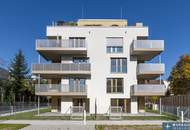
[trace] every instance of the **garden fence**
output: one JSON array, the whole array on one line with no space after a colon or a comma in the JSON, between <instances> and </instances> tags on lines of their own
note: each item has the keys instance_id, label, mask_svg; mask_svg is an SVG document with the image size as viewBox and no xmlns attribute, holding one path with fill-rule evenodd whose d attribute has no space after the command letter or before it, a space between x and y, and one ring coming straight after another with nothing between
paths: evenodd
<instances>
[{"instance_id":1,"label":"garden fence","mask_svg":"<svg viewBox=\"0 0 190 130\"><path fill-rule=\"evenodd\" d=\"M165 97L161 98L162 104L162 112L163 112L175 115L180 117L181 116L181 112L182 110L184 114L184 118L189 119L190 119L190 95L182 95L180 96L175 96Z\"/></svg>"}]
</instances>

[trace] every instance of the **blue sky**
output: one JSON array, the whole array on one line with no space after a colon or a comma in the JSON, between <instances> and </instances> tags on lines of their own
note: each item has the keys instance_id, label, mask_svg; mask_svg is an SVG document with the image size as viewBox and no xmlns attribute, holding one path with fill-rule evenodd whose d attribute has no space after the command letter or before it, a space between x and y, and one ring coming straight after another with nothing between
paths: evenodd
<instances>
[{"instance_id":1,"label":"blue sky","mask_svg":"<svg viewBox=\"0 0 190 130\"><path fill-rule=\"evenodd\" d=\"M71 21L75 21L81 17L81 8L83 5L84 11L84 18L120 18L120 9L122 6L123 12L123 18L128 20L130 26L136 22L142 22L149 27L150 39L165 39L165 51L162 55L162 60L166 65L166 74L162 77L166 79L169 75L172 67L174 65L181 55L190 53L190 44L189 40L190 36L190 0L1 0L0 3L0 59L3 59L8 65L10 60L19 49L23 50L26 56L29 65L33 63L37 62L38 58L37 52L35 50L35 39L40 38L45 38L45 34L46 26L51 24L53 20L54 21L60 20Z\"/></svg>"}]
</instances>

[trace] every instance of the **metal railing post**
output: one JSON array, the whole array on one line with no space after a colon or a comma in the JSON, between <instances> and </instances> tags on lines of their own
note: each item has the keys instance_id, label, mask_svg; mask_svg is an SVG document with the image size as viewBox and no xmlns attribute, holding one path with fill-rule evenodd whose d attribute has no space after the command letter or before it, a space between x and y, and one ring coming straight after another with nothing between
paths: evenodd
<instances>
[{"instance_id":1,"label":"metal railing post","mask_svg":"<svg viewBox=\"0 0 190 130\"><path fill-rule=\"evenodd\" d=\"M11 110L11 114L9 115L13 115L14 113L13 109L13 105L10 106Z\"/></svg>"},{"instance_id":2,"label":"metal railing post","mask_svg":"<svg viewBox=\"0 0 190 130\"><path fill-rule=\"evenodd\" d=\"M84 108L84 113L83 116L84 114L83 122L85 126L86 124L86 110Z\"/></svg>"},{"instance_id":3,"label":"metal railing post","mask_svg":"<svg viewBox=\"0 0 190 130\"><path fill-rule=\"evenodd\" d=\"M180 116L179 111L180 107L178 105L177 110L177 116L179 117Z\"/></svg>"},{"instance_id":4,"label":"metal railing post","mask_svg":"<svg viewBox=\"0 0 190 130\"><path fill-rule=\"evenodd\" d=\"M181 112L181 121L183 124L184 120L184 114L182 110Z\"/></svg>"},{"instance_id":5,"label":"metal railing post","mask_svg":"<svg viewBox=\"0 0 190 130\"><path fill-rule=\"evenodd\" d=\"M38 95L38 117L40 113L40 97Z\"/></svg>"}]
</instances>

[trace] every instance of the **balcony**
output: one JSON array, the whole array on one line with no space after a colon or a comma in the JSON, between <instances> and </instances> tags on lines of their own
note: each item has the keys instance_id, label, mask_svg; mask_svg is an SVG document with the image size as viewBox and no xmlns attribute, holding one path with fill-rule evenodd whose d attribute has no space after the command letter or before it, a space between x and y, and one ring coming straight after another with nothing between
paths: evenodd
<instances>
[{"instance_id":1,"label":"balcony","mask_svg":"<svg viewBox=\"0 0 190 130\"><path fill-rule=\"evenodd\" d=\"M132 86L131 91L131 95L136 96L164 96L166 92L166 90L165 85L161 84L140 84Z\"/></svg>"},{"instance_id":2,"label":"balcony","mask_svg":"<svg viewBox=\"0 0 190 130\"><path fill-rule=\"evenodd\" d=\"M161 63L140 63L139 65L138 63L137 70L137 77L141 79L154 79L158 77L163 74L164 74L165 70L165 65Z\"/></svg>"},{"instance_id":3,"label":"balcony","mask_svg":"<svg viewBox=\"0 0 190 130\"><path fill-rule=\"evenodd\" d=\"M70 55L79 55L83 56L87 54L87 50L86 43L85 39L66 39L62 40L44 39L38 39L40 40L36 40L36 49L44 58L48 60L59 61L61 59L61 55L65 54Z\"/></svg>"},{"instance_id":4,"label":"balcony","mask_svg":"<svg viewBox=\"0 0 190 130\"><path fill-rule=\"evenodd\" d=\"M89 76L90 74L90 64L88 63L83 63L79 64L73 63L52 63L50 64L33 64L32 67L32 73L35 74L40 74L41 77L48 78L60 78L64 76L70 75L77 76Z\"/></svg>"},{"instance_id":5,"label":"balcony","mask_svg":"<svg viewBox=\"0 0 190 130\"><path fill-rule=\"evenodd\" d=\"M35 87L35 93L36 95L51 96L86 96L87 94L87 86L85 85L75 86L71 86L67 84L36 84Z\"/></svg>"},{"instance_id":6,"label":"balcony","mask_svg":"<svg viewBox=\"0 0 190 130\"><path fill-rule=\"evenodd\" d=\"M164 51L164 41L162 40L134 40L132 44L131 50L131 54L135 56L137 56L138 60L142 60L145 61L150 60L154 57L158 55L163 51Z\"/></svg>"}]
</instances>

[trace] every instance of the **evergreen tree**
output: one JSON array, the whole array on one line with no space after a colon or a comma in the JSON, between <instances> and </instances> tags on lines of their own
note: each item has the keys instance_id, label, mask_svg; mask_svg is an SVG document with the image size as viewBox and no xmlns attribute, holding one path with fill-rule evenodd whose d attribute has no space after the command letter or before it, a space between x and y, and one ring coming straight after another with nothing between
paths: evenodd
<instances>
[{"instance_id":1,"label":"evergreen tree","mask_svg":"<svg viewBox=\"0 0 190 130\"><path fill-rule=\"evenodd\" d=\"M28 66L25 59L23 52L20 49L16 54L14 58L11 62L9 69L10 77L9 82L10 82L7 86L7 94L9 94L9 96L14 96L12 97L7 97L7 99L12 101L13 100L20 100L21 102L22 97L27 93L25 93L30 87L27 80L28 79L28 75L29 71Z\"/></svg>"},{"instance_id":2,"label":"evergreen tree","mask_svg":"<svg viewBox=\"0 0 190 130\"><path fill-rule=\"evenodd\" d=\"M173 68L171 73L168 79L170 82L170 86L173 94L176 95L181 95L188 94L190 91L190 55L184 55L180 57L180 59Z\"/></svg>"}]
</instances>

